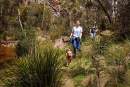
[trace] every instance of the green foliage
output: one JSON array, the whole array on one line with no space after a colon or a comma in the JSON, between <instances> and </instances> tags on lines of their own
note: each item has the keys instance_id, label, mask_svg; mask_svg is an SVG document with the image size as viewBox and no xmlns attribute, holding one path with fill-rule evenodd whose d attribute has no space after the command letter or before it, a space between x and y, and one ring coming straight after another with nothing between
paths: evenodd
<instances>
[{"instance_id":1,"label":"green foliage","mask_svg":"<svg viewBox=\"0 0 130 87\"><path fill-rule=\"evenodd\" d=\"M82 87L81 82L85 79L85 75L80 74L82 75L78 74L80 75L74 77L73 80L74 78L76 87L78 87L78 86Z\"/></svg>"},{"instance_id":2,"label":"green foliage","mask_svg":"<svg viewBox=\"0 0 130 87\"><path fill-rule=\"evenodd\" d=\"M108 59L109 62L114 63L115 62L115 63L117 62L118 64L122 64L124 62L124 58L129 54L130 50L129 50L130 48L129 47L130 47L130 43L129 43L129 40L124 41L124 43L119 43L118 44L116 43L115 44L113 43L113 44L109 44L109 45L105 53L105 56ZM115 61L117 61L115 62Z\"/></svg>"},{"instance_id":3,"label":"green foliage","mask_svg":"<svg viewBox=\"0 0 130 87\"><path fill-rule=\"evenodd\" d=\"M60 68L61 67L59 57L60 59L60 53L59 51L54 49L50 47L45 47L44 49L40 48L36 50L35 51L34 55L23 57L25 58L20 59L18 63L17 64L18 68L19 66L18 73L19 73L17 78L18 78L16 82L17 84L14 86L19 87L61 87L61 80L62 76Z\"/></svg>"},{"instance_id":4,"label":"green foliage","mask_svg":"<svg viewBox=\"0 0 130 87\"><path fill-rule=\"evenodd\" d=\"M78 59L78 58L72 61L72 62L69 66L72 78L73 77L74 77L80 74L85 75L89 73L90 68L91 64L89 58L87 57L88 58L84 58Z\"/></svg>"},{"instance_id":5,"label":"green foliage","mask_svg":"<svg viewBox=\"0 0 130 87\"><path fill-rule=\"evenodd\" d=\"M0 32L0 39L3 39L4 34L2 33L4 32Z\"/></svg>"},{"instance_id":6,"label":"green foliage","mask_svg":"<svg viewBox=\"0 0 130 87\"><path fill-rule=\"evenodd\" d=\"M17 47L16 46L17 50L16 51L18 56L23 56L28 54L32 51L33 51L34 48L36 43L36 36L35 29L29 27L29 28L22 30L17 30L16 33L16 37L19 41Z\"/></svg>"},{"instance_id":7,"label":"green foliage","mask_svg":"<svg viewBox=\"0 0 130 87\"><path fill-rule=\"evenodd\" d=\"M8 85L13 85L9 82L12 81L16 81L16 77L18 70L17 72L18 67L17 67L15 62L13 61L8 61L8 62L1 64L0 71L0 86L4 87L8 87Z\"/></svg>"},{"instance_id":8,"label":"green foliage","mask_svg":"<svg viewBox=\"0 0 130 87\"><path fill-rule=\"evenodd\" d=\"M94 53L94 55L101 54L99 55L104 55L105 52L108 44L106 42L102 41L98 42L94 42L93 47L94 51L93 49Z\"/></svg>"},{"instance_id":9,"label":"green foliage","mask_svg":"<svg viewBox=\"0 0 130 87\"><path fill-rule=\"evenodd\" d=\"M117 83L115 84L126 84L127 83L127 79L126 81L127 77L128 63L127 65L128 61L126 61L126 57L127 57L130 51L129 48L130 50L129 46L130 48L129 44L130 45L129 41L127 40L126 39L125 43L121 44L123 43L118 44L120 43L116 44L118 43L114 44L113 42L113 44L109 44L109 46L106 51L105 54L106 60L110 66L112 66L117 67L113 69L111 75L113 76L110 76L117 80Z\"/></svg>"}]
</instances>

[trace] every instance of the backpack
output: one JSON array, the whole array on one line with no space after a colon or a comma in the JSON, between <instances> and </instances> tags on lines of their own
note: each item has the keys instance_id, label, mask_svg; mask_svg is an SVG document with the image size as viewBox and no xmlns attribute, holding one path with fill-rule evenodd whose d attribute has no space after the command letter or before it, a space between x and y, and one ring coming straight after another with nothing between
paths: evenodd
<instances>
[{"instance_id":1,"label":"backpack","mask_svg":"<svg viewBox=\"0 0 130 87\"><path fill-rule=\"evenodd\" d=\"M96 31L95 27L94 29L93 27L91 30L91 33L95 33Z\"/></svg>"}]
</instances>

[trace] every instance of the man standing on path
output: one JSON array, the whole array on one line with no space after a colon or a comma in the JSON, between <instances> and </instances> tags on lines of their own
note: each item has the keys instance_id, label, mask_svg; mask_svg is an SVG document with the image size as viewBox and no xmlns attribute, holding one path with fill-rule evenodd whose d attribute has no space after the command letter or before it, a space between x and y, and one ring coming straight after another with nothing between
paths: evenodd
<instances>
[{"instance_id":1,"label":"man standing on path","mask_svg":"<svg viewBox=\"0 0 130 87\"><path fill-rule=\"evenodd\" d=\"M76 50L81 51L80 47L81 43L80 43L82 36L83 29L82 28L80 25L80 21L78 19L72 29L71 36L70 34L71 41L73 48L74 54L74 58L76 55L76 51L78 51Z\"/></svg>"}]
</instances>

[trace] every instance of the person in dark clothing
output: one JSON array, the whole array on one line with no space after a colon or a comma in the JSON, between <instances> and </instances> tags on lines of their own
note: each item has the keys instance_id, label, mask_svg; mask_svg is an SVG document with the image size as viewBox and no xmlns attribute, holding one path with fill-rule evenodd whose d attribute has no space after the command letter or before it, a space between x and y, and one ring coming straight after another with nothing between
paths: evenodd
<instances>
[{"instance_id":1,"label":"person in dark clothing","mask_svg":"<svg viewBox=\"0 0 130 87\"><path fill-rule=\"evenodd\" d=\"M97 33L96 26L93 26L90 30L90 34L92 39L94 39L96 36L96 31Z\"/></svg>"}]
</instances>

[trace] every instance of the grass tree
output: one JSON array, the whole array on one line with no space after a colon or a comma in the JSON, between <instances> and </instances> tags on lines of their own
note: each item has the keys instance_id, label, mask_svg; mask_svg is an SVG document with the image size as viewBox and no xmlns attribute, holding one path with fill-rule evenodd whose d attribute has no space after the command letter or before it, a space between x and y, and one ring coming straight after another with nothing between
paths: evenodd
<instances>
[{"instance_id":1,"label":"grass tree","mask_svg":"<svg viewBox=\"0 0 130 87\"><path fill-rule=\"evenodd\" d=\"M61 68L60 59L61 55L59 50L54 49L50 47L46 47L42 49L41 48L37 49L34 54L30 56L31 55L22 58L18 60L17 64L18 68L18 74L17 79L14 84L15 84L14 87L61 87L61 83L62 73L60 69ZM13 85L9 86L9 87L13 87L11 86Z\"/></svg>"}]
</instances>

